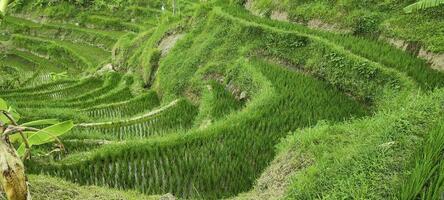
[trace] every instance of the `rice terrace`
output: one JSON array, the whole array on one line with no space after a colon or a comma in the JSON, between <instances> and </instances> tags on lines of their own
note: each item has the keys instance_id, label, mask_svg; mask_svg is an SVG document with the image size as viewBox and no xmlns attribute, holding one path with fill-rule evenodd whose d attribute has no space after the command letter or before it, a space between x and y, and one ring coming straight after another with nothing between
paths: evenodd
<instances>
[{"instance_id":1,"label":"rice terrace","mask_svg":"<svg viewBox=\"0 0 444 200\"><path fill-rule=\"evenodd\" d=\"M444 0L133 0L0 0L0 200L158 200L197 199L266 200L354 199L444 200Z\"/></svg>"}]
</instances>

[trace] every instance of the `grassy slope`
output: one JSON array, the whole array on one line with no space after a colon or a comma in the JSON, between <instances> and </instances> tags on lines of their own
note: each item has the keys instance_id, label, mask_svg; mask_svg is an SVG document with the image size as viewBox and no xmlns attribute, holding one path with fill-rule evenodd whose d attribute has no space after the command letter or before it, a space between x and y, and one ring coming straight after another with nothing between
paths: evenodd
<instances>
[{"instance_id":1,"label":"grassy slope","mask_svg":"<svg viewBox=\"0 0 444 200\"><path fill-rule=\"evenodd\" d=\"M298 132L288 138L295 142L281 151L280 155L262 176L254 190L244 195L239 196L240 199L272 199L285 196L289 199L335 198L397 198L403 195L416 195L416 193L398 193L401 187L412 185L418 189L428 191L428 195L439 195L442 190L442 185L439 181L439 168L432 169L425 165L417 163L416 168L417 173L435 173L434 178L422 179L420 183L404 182L413 168L410 164L417 159L414 155L422 152L420 146L429 144L423 144L421 139L414 137L419 134L428 139L427 130L435 130L436 121L426 121L430 118L435 118L443 113L438 111L442 103L442 92L435 92L434 96L426 100L418 96L412 98L412 103L408 103L412 109L406 113L398 111L389 115L383 111L372 119L361 120L343 125L322 125L316 128ZM426 182L434 184L434 192L422 186ZM388 105L394 108L404 103L395 101ZM383 153L376 153L381 146L390 150ZM383 125L385 122L394 127L398 135L394 135L389 125ZM359 50L367 55L372 50L363 48ZM433 145L442 150L438 140ZM418 181L418 175L409 179ZM439 167L439 162L431 165ZM391 181L384 181L388 176ZM293 179L287 179L282 177L293 177ZM323 132L319 137L314 135ZM273 24L279 27L279 22ZM429 79L422 79L426 81L434 81ZM439 77L436 81L443 81ZM413 114L403 116L409 112ZM346 143L340 143L343 139ZM338 44L344 43L339 40ZM264 22L267 20L256 20ZM426 114L423 109L428 110ZM381 61L385 61L382 56ZM408 120L403 122L398 120ZM371 173L361 173L367 171Z\"/></svg>"},{"instance_id":2,"label":"grassy slope","mask_svg":"<svg viewBox=\"0 0 444 200\"><path fill-rule=\"evenodd\" d=\"M261 44L262 35L243 35L242 28L256 28L254 27L213 12L210 23L203 23L174 50L170 54L159 67L159 90L163 91L165 101L181 96L192 83L192 79L203 82L200 78L206 74L205 69L216 70L211 64L226 61L234 65L220 65L220 70L227 75L226 85L230 82L243 90L247 90L250 101L247 107L222 119L206 129L192 131L185 135L177 134L134 143L119 144L100 150L70 158L69 162L61 162L52 166L42 166L47 172L71 179L66 170L74 170L82 176L79 182L101 184L90 177L111 176L115 173L104 166L127 166L129 161L139 174L143 169L145 177L151 177L146 180L134 180L133 170L117 174L121 182L109 179L107 184L117 187L132 188L151 193L162 193L169 190L182 197L195 197L201 195L206 198L216 198L232 195L239 191L246 191L273 156L273 147L289 130L310 125L321 118L339 122L353 114L361 115L366 113L361 106L326 83L284 68L272 65L261 64L240 58L238 52L248 45L255 46ZM294 46L288 47L282 43L277 42L272 45L272 49L299 48ZM266 30L264 34L270 37L280 34L262 27L257 28ZM227 30L233 36L218 40ZM154 168L146 165L146 160L159 167ZM128 154L133 155L136 159L126 160ZM199 62L204 66L200 71L196 67ZM233 46L234 41L244 45ZM188 155L193 155L193 159L189 161ZM148 182L151 187L144 187ZM304 39L295 36L291 38ZM161 168L157 163L163 163ZM87 170L90 166L95 169ZM187 80L185 84L180 81ZM193 48L189 48L190 42ZM305 83L305 87L299 87Z\"/></svg>"},{"instance_id":3,"label":"grassy slope","mask_svg":"<svg viewBox=\"0 0 444 200\"><path fill-rule=\"evenodd\" d=\"M136 192L128 191L121 191L113 189L107 189L102 187L90 186L81 186L71 183L67 182L63 180L42 175L32 175L29 177L31 186L31 194L33 199L42 200L51 200L55 199L66 200L131 200L156 200L160 198L160 196L149 196L141 194Z\"/></svg>"},{"instance_id":4,"label":"grassy slope","mask_svg":"<svg viewBox=\"0 0 444 200\"><path fill-rule=\"evenodd\" d=\"M343 27L351 30L357 34L372 36L381 32L388 36L403 39L409 41L416 41L425 45L426 49L435 52L444 52L444 37L442 33L444 26L444 22L442 18L444 14L443 10L444 6L417 13L409 14L404 14L402 9L413 1L397 1L393 0L385 1L343 1L333 2L325 0L319 1L291 1L269 0L253 0L255 4L262 12L270 14L272 10L279 10L288 12L291 20L306 22L312 19L319 19L327 23L338 24Z\"/></svg>"},{"instance_id":5,"label":"grassy slope","mask_svg":"<svg viewBox=\"0 0 444 200\"><path fill-rule=\"evenodd\" d=\"M23 58L13 54L8 54L4 56L6 57L1 58L0 61L1 65L13 66L21 70L28 71L34 70L36 68L35 64Z\"/></svg>"},{"instance_id":6,"label":"grassy slope","mask_svg":"<svg viewBox=\"0 0 444 200\"><path fill-rule=\"evenodd\" d=\"M43 171L85 184L108 185L119 188L136 189L148 193L159 193L172 192L183 197L198 198L215 198L226 197L248 190L254 181L275 156L274 145L291 131L286 141L280 144L279 154L290 157L273 163L270 168L277 167L276 163L293 166L283 178L268 182L272 184L285 184L279 194L289 199L338 198L397 198L402 187L402 195L415 197L419 194L433 196L442 191L440 168L439 155L442 145L427 137L427 131L431 130L432 136L439 135L442 126L435 126L437 121L431 120L442 114L443 91L431 92L433 87L441 87L442 75L429 71L414 71L415 63L403 66L411 60L408 56L396 63L390 61L390 56L405 55L388 48L385 57L372 52L377 45L366 48L355 47L368 42L352 38L330 35L251 17L235 9L215 9L208 13L209 8L203 8L197 14L190 32L167 57L161 60L155 89L160 93L164 103L184 96L191 99L202 96L199 117L195 125L201 128L184 134L180 131L171 135L112 145L86 153L76 154L65 160L48 163L39 163L30 170L38 173ZM365 115L367 110L340 92L339 88L360 99L371 100L376 106L375 115L342 123L322 122L310 129L319 120L341 121L356 111L358 116ZM155 45L167 30L177 26L165 23L139 52L140 56L149 58L156 53ZM270 173L265 173L254 190L239 198L262 199L268 178L276 178ZM132 63L136 66L142 66L151 73L151 60L133 58ZM247 102L238 102L235 97L241 95L235 91L247 91ZM46 94L30 104L37 107L40 99L47 99ZM420 158L431 165L413 164ZM102 101L92 100L88 105L98 106ZM98 87L92 90L102 96L103 88ZM74 189L81 191L91 190L96 191L95 187ZM416 83L428 92L423 93L416 88ZM67 102L50 102L57 107ZM137 179L142 171L144 179ZM64 188L58 195L66 195ZM434 148L421 148L425 144ZM70 96L83 95L73 92ZM74 108L79 105L66 103ZM166 122L163 127L172 127ZM91 196L77 196L85 199ZM312 75L325 81L314 79ZM101 177L109 177L101 182ZM423 151L427 157L421 157ZM181 112L191 113L185 109Z\"/></svg>"},{"instance_id":7,"label":"grassy slope","mask_svg":"<svg viewBox=\"0 0 444 200\"><path fill-rule=\"evenodd\" d=\"M244 19L254 19L256 22L269 25L275 27L286 30L299 32L317 36L330 41L352 53L366 58L374 62L380 63L386 67L393 68L406 74L419 84L423 89L428 90L444 86L444 72L441 72L431 69L429 65L423 60L406 53L405 52L385 43L365 38L350 35L336 34L329 32L314 30L312 30L300 25L291 23L273 21L263 18L252 18L250 14L245 12L240 9L235 10L231 13L238 13L238 15Z\"/></svg>"}]
</instances>

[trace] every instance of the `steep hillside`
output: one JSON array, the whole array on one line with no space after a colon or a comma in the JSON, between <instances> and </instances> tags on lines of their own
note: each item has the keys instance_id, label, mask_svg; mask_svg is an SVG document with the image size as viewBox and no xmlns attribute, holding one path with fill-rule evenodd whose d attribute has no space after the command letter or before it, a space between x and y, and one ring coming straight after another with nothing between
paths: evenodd
<instances>
[{"instance_id":1,"label":"steep hillside","mask_svg":"<svg viewBox=\"0 0 444 200\"><path fill-rule=\"evenodd\" d=\"M269 0L248 0L243 4L255 14L278 20L290 21L296 23L305 25L311 28L341 33L345 33L372 38L378 38L395 46L427 60L432 63L432 66L439 69L444 69L444 23L442 19L444 16L444 4L440 6L422 11L410 13L404 13L404 8L414 2L409 0L399 1L400 0L375 1L371 0L361 1L354 0L350 1L303 1L299 0L291 1Z\"/></svg>"},{"instance_id":2,"label":"steep hillside","mask_svg":"<svg viewBox=\"0 0 444 200\"><path fill-rule=\"evenodd\" d=\"M444 89L444 73L434 69L429 62L380 40L358 34L338 33L313 29L302 25L255 15L257 10L266 16L288 15L288 19L331 19L349 28L348 21L364 12L381 18L381 24L374 25L383 33L382 24L398 19L407 20L402 13L390 13L391 9L402 8L406 3L386 2L387 11L379 4L361 8L344 15L338 15L345 5L281 1L203 1L181 0L174 3L160 0L104 1L100 0L72 1L17 0L13 3L9 14L1 21L0 97L12 104L22 116L22 121L50 118L73 120L76 124L73 130L60 138L64 147L55 151L53 143L32 148L32 159L25 161L27 173L31 174L31 193L38 199L162 199L166 198L195 199L440 199L444 193ZM424 43L430 51L440 52L441 44L425 36ZM429 17L436 26L425 27L429 30L442 26L443 20ZM314 16L309 14L311 9L325 10ZM442 35L430 33L436 39ZM364 35L375 33L371 30Z\"/></svg>"}]
</instances>

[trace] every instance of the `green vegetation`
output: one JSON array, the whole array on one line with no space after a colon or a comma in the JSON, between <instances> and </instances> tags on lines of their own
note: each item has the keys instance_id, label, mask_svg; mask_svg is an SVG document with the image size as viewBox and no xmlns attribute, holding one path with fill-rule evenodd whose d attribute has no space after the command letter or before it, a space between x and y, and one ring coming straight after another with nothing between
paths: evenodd
<instances>
[{"instance_id":1,"label":"green vegetation","mask_svg":"<svg viewBox=\"0 0 444 200\"><path fill-rule=\"evenodd\" d=\"M440 6L406 15L402 9L412 1L339 1L272 1L268 0L240 1L154 0L106 1L100 0L74 1L16 0L11 5L10 14L3 18L0 54L0 96L14 106L24 122L46 119L72 120L76 125L66 134L58 138L63 145L42 144L32 148L32 158L25 161L26 171L30 175L31 193L35 199L159 199L161 195L169 193L179 198L195 199L440 199L444 192L443 141L444 73L431 68L427 62L376 39L381 34L422 43L431 51L441 52L440 29L442 23ZM341 28L351 28L351 34L327 32L284 21L277 21L254 15L244 7L252 3L263 15L272 17L287 12L291 21L312 23L313 18L341 24ZM398 26L407 26L406 21L422 24L409 33ZM423 31L428 37L418 37ZM19 141L14 144L22 151Z\"/></svg>"},{"instance_id":2,"label":"green vegetation","mask_svg":"<svg viewBox=\"0 0 444 200\"><path fill-rule=\"evenodd\" d=\"M392 37L404 40L410 42L416 42L424 46L426 50L434 52L444 52L444 47L442 30L444 26L442 19L444 16L442 1L438 0L422 0L408 8L412 1L403 0L399 1L395 0L379 1L359 1L355 0L349 1L338 1L334 2L325 0L319 1L302 1L258 0L252 0L254 8L265 15L270 16L273 11L278 12L286 12L288 16L289 20L306 24L310 24L315 27L323 27L327 29L344 29L356 35L373 37L377 37L381 34L386 37ZM413 7L423 7L426 5L435 7L413 13L405 14L403 10L406 6L408 10L420 10Z\"/></svg>"},{"instance_id":3,"label":"green vegetation","mask_svg":"<svg viewBox=\"0 0 444 200\"><path fill-rule=\"evenodd\" d=\"M421 0L417 2L404 8L404 11L407 13L409 13L420 10L424 10L430 8L436 7L442 4L444 4L444 1L440 0Z\"/></svg>"},{"instance_id":4,"label":"green vegetation","mask_svg":"<svg viewBox=\"0 0 444 200\"><path fill-rule=\"evenodd\" d=\"M51 119L33 121L19 124L20 114L4 100L0 98L0 128L1 138L0 142L1 172L0 181L2 190L8 199L29 199L30 195L27 177L26 179L25 168L22 160L28 160L31 156L31 147L44 144L55 141L59 141L58 137L70 131L74 125L72 121L68 121L59 123L57 120ZM16 143L20 146L16 149L12 143ZM35 127L45 127L43 126L48 126L40 129Z\"/></svg>"},{"instance_id":5,"label":"green vegetation","mask_svg":"<svg viewBox=\"0 0 444 200\"><path fill-rule=\"evenodd\" d=\"M121 199L130 200L156 200L160 198L160 196L148 196L135 192L125 192L117 190L107 189L99 187L93 186L81 186L67 182L61 179L40 175L32 175L28 178L30 179L30 184L34 187L31 187L31 193L34 194L33 199L46 200L60 199L69 200L76 200L80 199L85 200L117 200Z\"/></svg>"}]
</instances>

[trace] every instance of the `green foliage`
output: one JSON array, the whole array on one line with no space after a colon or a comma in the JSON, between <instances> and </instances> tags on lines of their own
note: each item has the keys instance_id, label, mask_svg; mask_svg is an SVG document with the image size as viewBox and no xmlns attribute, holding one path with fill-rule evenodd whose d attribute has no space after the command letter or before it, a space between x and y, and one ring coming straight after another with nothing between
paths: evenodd
<instances>
[{"instance_id":1,"label":"green foliage","mask_svg":"<svg viewBox=\"0 0 444 200\"><path fill-rule=\"evenodd\" d=\"M444 1L442 0L421 0L404 8L404 11L407 13L411 13L416 11L423 10L430 8L439 6L440 5L444 4Z\"/></svg>"},{"instance_id":2,"label":"green foliage","mask_svg":"<svg viewBox=\"0 0 444 200\"><path fill-rule=\"evenodd\" d=\"M438 121L429 119L442 115L442 90L431 97L410 97L401 109L394 112L380 113L369 119L364 119L342 124L322 124L310 129L298 131L288 137L281 149L294 157L293 164L300 169L292 176L290 190L285 197L289 199L307 199L321 197L361 199L376 199L380 198L395 199L414 199L407 196L414 194L415 190L423 188L424 184L418 184L417 180L427 180L426 174L437 172L428 167L438 169L437 165L430 163L429 157L435 159L442 142L436 140L423 143L423 137L429 138L437 135L427 135L430 130L440 131L434 127ZM410 162L417 163L414 174L410 174ZM404 188L403 196L399 196L400 192L400 187ZM423 151L422 147L431 150Z\"/></svg>"},{"instance_id":3,"label":"green foliage","mask_svg":"<svg viewBox=\"0 0 444 200\"><path fill-rule=\"evenodd\" d=\"M381 21L380 17L375 15L371 16L361 16L356 19L354 27L354 34L356 35L367 36L377 38L379 35L379 25Z\"/></svg>"},{"instance_id":4,"label":"green foliage","mask_svg":"<svg viewBox=\"0 0 444 200\"><path fill-rule=\"evenodd\" d=\"M44 9L44 14L49 17L52 18L70 18L75 17L77 12L76 7L75 5L65 2L55 6L49 6ZM41 5L41 7L46 7L42 5ZM43 1L41 1L42 3L43 5Z\"/></svg>"},{"instance_id":5,"label":"green foliage","mask_svg":"<svg viewBox=\"0 0 444 200\"><path fill-rule=\"evenodd\" d=\"M73 122L71 121L65 121L67 122L58 123L35 132L31 132L27 133L28 137L29 147L31 147L35 145L41 145L47 143L52 142L57 138L71 130L74 126ZM19 156L23 156L25 153L25 145L26 144L22 143L17 150L17 152ZM37 122L30 122L27 124L32 124ZM41 121L38 122L41 123Z\"/></svg>"},{"instance_id":6,"label":"green foliage","mask_svg":"<svg viewBox=\"0 0 444 200\"><path fill-rule=\"evenodd\" d=\"M23 84L24 80L23 79L27 80L26 79L26 74L14 67L4 66L0 66L0 74L1 72L0 78L1 76L0 83L0 88L7 90L8 89L12 89L18 87Z\"/></svg>"},{"instance_id":7,"label":"green foliage","mask_svg":"<svg viewBox=\"0 0 444 200\"><path fill-rule=\"evenodd\" d=\"M196 114L196 108L187 102L182 100L169 107L163 109L155 110L127 119L122 119L104 122L102 123L82 124L74 130L74 134L78 134L99 133L108 136L112 136L120 140L139 138L144 138L157 135L162 135L174 132L179 130L191 128L190 127ZM138 112L132 112L133 115Z\"/></svg>"},{"instance_id":8,"label":"green foliage","mask_svg":"<svg viewBox=\"0 0 444 200\"><path fill-rule=\"evenodd\" d=\"M444 85L443 73L430 69L427 63L388 45L361 37L375 37L388 31L384 24L394 17L418 17L389 12L401 9L408 2L388 1L281 1L259 0L260 14L272 16L274 10L287 11L291 20L308 23L312 19L338 21L351 28L358 37L312 30L292 23L280 22L253 16L242 7L245 1L219 1L211 2L179 1L180 16L171 16L169 2L165 4L166 11L161 11L162 1L131 0L127 1L32 1L22 0L16 16L33 16L41 11L47 22L33 22L16 17L7 17L5 31L11 34L10 49L21 48L10 52L2 62L24 72L42 69L18 87L0 91L0 96L19 109L23 121L34 126L52 125L54 129L70 127L71 123L59 124L53 120L36 120L45 118L66 120L71 119L78 125L61 137L66 151L57 153L49 143L33 147L34 158L26 163L29 172L60 177L83 185L96 185L155 194L171 193L180 198L197 199L220 199L246 192L258 181L254 191L275 190L273 198L303 199L322 198L379 199L411 197L434 198L442 188L441 164L439 155L441 143L427 138L439 138L438 116L442 115L442 90L434 90ZM29 134L32 145L53 139L52 134ZM162 48L168 39L177 35L184 35L168 53ZM67 77L51 81L51 74L58 74L67 71ZM273 161L276 155L276 145L285 162ZM247 192L244 197L251 199L267 199L271 197L254 196ZM439 34L432 32L433 40L439 41ZM423 19L440 20L428 15ZM268 173L268 167L279 172ZM104 63L113 63L98 70Z\"/></svg>"},{"instance_id":9,"label":"green foliage","mask_svg":"<svg viewBox=\"0 0 444 200\"><path fill-rule=\"evenodd\" d=\"M29 20L8 16L2 25L6 29L13 33L24 34L33 36L37 37L50 38L55 38L57 35L62 34L64 35L64 40L71 41L77 43L79 42L86 45L94 44L97 47L105 49L109 51L117 40L118 37L122 35L122 33L113 31L97 30L86 29L86 28L70 25L58 23L36 23Z\"/></svg>"},{"instance_id":10,"label":"green foliage","mask_svg":"<svg viewBox=\"0 0 444 200\"><path fill-rule=\"evenodd\" d=\"M199 114L195 121L196 125L201 127L205 127L218 120L242 108L243 103L239 100L234 97L230 92L226 90L224 86L220 84L213 80L210 80L207 86L207 88L203 93L201 99L201 104L199 110Z\"/></svg>"},{"instance_id":11,"label":"green foliage","mask_svg":"<svg viewBox=\"0 0 444 200\"><path fill-rule=\"evenodd\" d=\"M0 3L0 13L3 17L6 13L6 12L9 2L9 0L1 0Z\"/></svg>"},{"instance_id":12,"label":"green foliage","mask_svg":"<svg viewBox=\"0 0 444 200\"><path fill-rule=\"evenodd\" d=\"M0 122L7 125L13 124L13 122L5 113L4 115L5 111L7 113L17 121L20 120L20 116L17 112L13 107L9 106L7 102L1 98L0 99Z\"/></svg>"},{"instance_id":13,"label":"green foliage","mask_svg":"<svg viewBox=\"0 0 444 200\"><path fill-rule=\"evenodd\" d=\"M279 22L258 18L251 18L248 13L240 9L236 9L229 12L235 13L245 19L253 19L259 23L281 28L290 31L294 31L311 35L316 36L335 43L338 47L343 48L355 54L374 62L379 63L386 67L392 68L407 74L411 78L420 85L423 89L428 90L434 89L437 87L442 87L444 83L443 80L444 73L431 69L429 65L423 60L409 55L402 51L382 42L378 42L368 39L346 35L340 35L312 30L293 24ZM435 33L430 33L433 35L439 35Z\"/></svg>"},{"instance_id":14,"label":"green foliage","mask_svg":"<svg viewBox=\"0 0 444 200\"><path fill-rule=\"evenodd\" d=\"M115 189L108 189L95 186L82 186L57 178L41 175L30 175L29 178L30 184L32 185L31 190L32 197L35 199L44 200L62 199L67 200L76 200L80 199L85 200L107 200L114 199L137 200L157 200L161 198L161 196L148 196L132 191L123 191Z\"/></svg>"},{"instance_id":15,"label":"green foliage","mask_svg":"<svg viewBox=\"0 0 444 200\"><path fill-rule=\"evenodd\" d=\"M82 175L81 183L107 184L114 187L133 188L149 193L163 193L171 190L176 194L186 197L196 195L193 190L187 189L186 185L193 184L200 194L208 198L215 198L221 196L225 196L237 191L246 190L255 176L255 171L265 165L267 160L271 159L273 147L286 132L294 127L305 126L319 118L326 118L334 120L339 120L360 108L356 103L341 95L319 81L290 72L277 66L271 66L262 62L253 63L258 69L263 70L277 91L270 88L263 90L262 97L252 101L246 109L230 118L215 123L215 127L198 131L191 135L180 137L176 135L162 139L128 143L124 145L115 145L94 151L90 154L79 154L68 158L55 166L45 166L38 163L38 169L45 169L45 172L58 174L69 179L73 178L68 171L73 170ZM118 166L124 173L119 173L119 182L109 178L107 183L94 182L96 180L87 177L104 177L115 176L113 170ZM136 181L132 178L135 173L140 173L143 168L143 176L151 178ZM189 158L176 156L186 153L194 157L192 163L187 164ZM302 83L306 84L307 88L297 93L292 93ZM96 171L107 165L113 165L112 170ZM136 159L130 161L126 159L127 154L133 154ZM158 174L159 169L161 173L170 171L177 176ZM328 102L332 105L341 105L341 108L333 106L319 106ZM88 161L80 162L78 158L88 156ZM133 167L131 171L125 168L129 161ZM112 131L108 133L123 133L129 131ZM162 187L164 181L172 186ZM303 109L307 107L313 108L317 111ZM202 177L198 179L190 178L198 175ZM237 158L230 158L233 154L238 155ZM312 101L315 95L318 102ZM88 163L93 164L91 168L87 167ZM149 166L141 163L151 162ZM218 171L214 170L214 166L218 166ZM256 156L246 152L257 153ZM150 188L143 187L149 183ZM289 126L280 126L285 123ZM68 165L62 163L73 163ZM154 163L165 163L160 165ZM285 77L280 77L284 73ZM346 112L345 107L349 107ZM124 156L123 152L128 152Z\"/></svg>"},{"instance_id":16,"label":"green foliage","mask_svg":"<svg viewBox=\"0 0 444 200\"><path fill-rule=\"evenodd\" d=\"M21 124L24 126L30 127L34 126L49 125L53 125L59 123L59 121L55 119L45 119L41 120L38 120L25 123Z\"/></svg>"},{"instance_id":17,"label":"green foliage","mask_svg":"<svg viewBox=\"0 0 444 200\"><path fill-rule=\"evenodd\" d=\"M8 108L6 101L5 101L2 99L0 99L0 109L3 110L7 110Z\"/></svg>"},{"instance_id":18,"label":"green foliage","mask_svg":"<svg viewBox=\"0 0 444 200\"><path fill-rule=\"evenodd\" d=\"M438 125L432 128L427 136L422 148L415 157L414 166L413 170L401 188L399 196L400 199L414 199L418 198L425 199L439 199L444 189L443 177L443 159L442 152L444 149L444 133L443 135L444 127L442 121L438 120Z\"/></svg>"},{"instance_id":19,"label":"green foliage","mask_svg":"<svg viewBox=\"0 0 444 200\"><path fill-rule=\"evenodd\" d=\"M420 42L427 50L435 52L444 52L443 45L439 42L443 40L440 31L444 25L442 7L442 0L422 0L409 6L413 1L400 1L396 0L378 1L363 1L345 0L332 2L328 0L312 1L292 1L270 0L252 0L253 10L257 11L261 14L268 15L273 11L284 12L288 14L290 20L310 25L315 27L332 31L349 32L374 38L380 33L385 36L411 41ZM405 15L402 11L403 7L406 12L422 11L421 13ZM426 10L420 9L430 7Z\"/></svg>"},{"instance_id":20,"label":"green foliage","mask_svg":"<svg viewBox=\"0 0 444 200\"><path fill-rule=\"evenodd\" d=\"M40 145L52 142L58 137L66 133L71 130L74 126L73 121L68 121L60 123L56 120L52 119L33 121L25 123L18 125L17 123L21 118L14 108L10 107L1 97L0 100L0 112L1 110L0 121L4 124L16 126L22 129L21 136L26 138L20 138L21 144L17 150L17 154L21 157L25 156L26 148L30 148L34 145ZM42 129L29 129L32 127L46 125L48 124L54 124ZM14 133L16 138L18 138L17 133ZM14 135L11 136L14 137Z\"/></svg>"},{"instance_id":21,"label":"green foliage","mask_svg":"<svg viewBox=\"0 0 444 200\"><path fill-rule=\"evenodd\" d=\"M143 73L144 80L147 87L151 87L154 81L154 78L157 72L161 56L161 51L157 49L153 49L149 54L150 55L148 63L144 64Z\"/></svg>"},{"instance_id":22,"label":"green foliage","mask_svg":"<svg viewBox=\"0 0 444 200\"><path fill-rule=\"evenodd\" d=\"M114 103L100 105L87 108L80 111L92 119L94 119L97 121L104 121L112 119L124 118L139 114L145 111L145 110L139 108L143 108L147 110L153 109L159 105L159 100L156 93L152 91L146 94L142 94L126 101Z\"/></svg>"}]
</instances>

